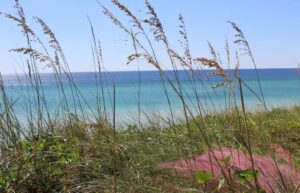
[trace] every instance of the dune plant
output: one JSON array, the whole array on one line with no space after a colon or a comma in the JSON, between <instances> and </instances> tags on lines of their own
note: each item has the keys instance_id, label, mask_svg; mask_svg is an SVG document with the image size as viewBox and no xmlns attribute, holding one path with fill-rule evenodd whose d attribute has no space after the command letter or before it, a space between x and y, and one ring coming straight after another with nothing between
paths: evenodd
<instances>
[{"instance_id":1,"label":"dune plant","mask_svg":"<svg viewBox=\"0 0 300 193\"><path fill-rule=\"evenodd\" d=\"M34 17L33 19L42 32L41 36L29 25L24 11L18 0L15 0L16 15L1 13L3 17L16 22L25 38L27 44L23 47L11 49L11 51L24 56L26 69L23 79L17 74L19 82L27 99L25 103L26 121L20 120L14 106L18 99L11 99L6 91L4 78L0 75L0 92L2 108L0 119L0 161L0 192L7 192L124 192L265 192L257 178L265 175L255 167L255 154L268 154L271 144L278 143L292 152L296 167L299 167L298 151L299 145L297 141L300 137L297 132L300 126L298 119L300 113L299 106L285 111L281 109L268 110L253 53L243 31L233 22L229 22L236 34L233 43L239 47L231 53L229 40L225 41L225 64L212 44L208 41L209 57L193 56L190 46L190 40L183 16L179 14L179 47L174 49L175 43L171 42L155 8L146 0L145 7L147 18L138 18L128 7L117 0L110 1L127 17L128 21L123 22L102 4L98 2L102 11L113 23L130 37L134 52L128 56L127 66L137 61L139 71L142 62L155 67L160 77L163 90L168 106L168 117L148 117L154 124L145 124L142 120L141 75L140 71L137 95L138 120L127 125L125 129L118 128L117 118L122 115L116 113L116 86L112 79L112 91L108 84L107 72L105 72L101 46L90 18L88 18L91 32L91 53L94 65L95 91L95 103L90 104L77 84L69 63L55 34L42 18ZM193 179L159 168L160 163L180 160L184 160L192 166L198 155L208 153L212 171L194 171ZM245 50L255 69L260 92L253 90L239 74L240 62L239 57ZM51 109L45 93L45 88L41 66L51 69L60 101L57 108ZM280 161L271 148L272 159L276 165L278 184L268 184L273 192L298 192L299 185L290 183L281 172ZM244 170L232 166L233 155L222 155L221 160L215 153L225 149L239 150L249 156L252 167ZM253 94L265 109L260 112L252 113L248 111L244 94L245 90ZM181 119L176 117L176 108L170 99L170 94L175 94L180 104ZM164 67L160 58L163 53L171 70ZM212 163L216 163L221 175L214 175ZM157 53L156 46L163 47L163 52ZM163 125L155 124L156 119L162 120ZM183 81L182 74L189 80ZM291 136L285 129L290 128ZM279 123L278 119L288 120ZM284 132L285 138L280 137ZM296 143L290 144L291 139ZM217 103L212 98L217 98Z\"/></svg>"}]
</instances>

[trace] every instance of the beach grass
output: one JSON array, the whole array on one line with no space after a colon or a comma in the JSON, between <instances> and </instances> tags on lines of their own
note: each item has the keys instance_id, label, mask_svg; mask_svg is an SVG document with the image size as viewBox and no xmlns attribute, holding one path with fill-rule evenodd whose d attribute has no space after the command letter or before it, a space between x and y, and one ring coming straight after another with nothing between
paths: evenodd
<instances>
[{"instance_id":1,"label":"beach grass","mask_svg":"<svg viewBox=\"0 0 300 193\"><path fill-rule=\"evenodd\" d=\"M9 98L1 76L0 83L2 106L0 122L0 192L38 193L46 192L188 192L264 192L258 181L258 172L255 168L254 155L270 156L277 166L283 161L272 153L272 145L276 144L290 152L296 171L300 168L299 152L300 140L300 106L268 109L265 100L258 73L257 75L258 92L253 91L238 74L240 64L239 56L246 53L256 71L256 62L245 35L235 23L229 22L236 34L233 43L244 52L234 51L235 63L231 65L231 54L227 40L225 45L227 66L234 66L229 72L225 70L217 52L212 45L208 44L211 56L207 57L193 57L190 50L188 36L183 17L179 15L179 32L182 44L181 52L174 51L154 7L146 0L145 3L148 16L146 20L139 19L124 5L116 0L111 2L124 14L128 16L130 27L126 26L104 6L100 4L103 13L125 33L131 37L134 53L128 57L127 65L143 59L160 73L165 96L168 103L169 117L148 117L152 124L142 124L139 97L137 102L138 114L138 121L126 125L120 130L116 121L116 115L115 86L108 102L105 98L106 88L104 82L102 51L97 39L92 23L89 19L93 41L91 45L95 70L97 107L92 107L74 81L71 68L54 33L42 19L35 17L34 20L43 31L43 38L39 37L28 24L22 6L16 1L17 15L1 13L4 17L16 22L27 41L27 46L10 50L26 57L26 82L29 99L25 104L26 114L26 123L20 121L14 108L15 100ZM218 184L210 184L212 174L199 171L189 178L158 167L160 163L193 158L206 152L212 153L212 159L220 165L229 162L215 158L213 151L228 148L242 151L250 156L251 168L247 171L241 171L233 178L224 168L220 167L222 178L218 179ZM41 78L39 65L43 65L52 70L61 101L61 105L54 114L50 112ZM200 97L198 85L210 76L218 77L221 81L211 87L224 90L225 111L213 105L211 110L206 109L207 103L212 96L207 92L205 101ZM191 74L189 83L197 100L191 105L178 74L179 67ZM256 98L263 110L250 112L245 104L244 90L250 91ZM172 76L164 70L155 50L156 43L163 47L172 69ZM278 166L278 183L281 189L273 192L297 192L299 188L296 183L291 185L283 177ZM170 92L166 86L170 86L178 98L183 112L181 119L177 119L169 99ZM204 67L214 70L212 74L204 76L201 72ZM65 91L66 87L70 88L72 93L71 98L67 97ZM68 79L67 86L63 81L63 77ZM251 181L252 185L243 182L240 180ZM160 120L165 124L157 124ZM111 106L111 113L107 113ZM48 41L44 43L45 36Z\"/></svg>"},{"instance_id":2,"label":"beach grass","mask_svg":"<svg viewBox=\"0 0 300 193\"><path fill-rule=\"evenodd\" d=\"M185 124L165 128L150 126L140 130L137 125L131 125L125 130L114 133L108 128L95 126L88 128L84 122L78 121L64 125L52 133L48 132L30 138L18 140L16 146L1 146L1 157L0 188L5 192L11 190L19 192L113 192L113 176L116 175L116 182L117 192L202 192L195 180L174 175L167 171L158 169L158 164L167 161L172 161L185 158L193 154L198 155L202 154L207 148L204 141L197 131L197 127L191 122L191 131L188 130ZM250 132L253 154L262 155L271 155L271 142L279 144L291 152L296 167L300 168L299 151L300 145L299 141L300 137L299 128L300 122L297 118L300 114L300 108L296 106L292 108L277 108L268 113L262 112L250 113L247 120L251 123ZM205 122L208 126L207 134L212 144L216 144L215 139L223 147L240 149L241 145L236 140L235 131L240 128L234 126L236 118L234 114L217 114L205 117ZM189 132L193 133L192 138L189 137Z\"/></svg>"}]
</instances>

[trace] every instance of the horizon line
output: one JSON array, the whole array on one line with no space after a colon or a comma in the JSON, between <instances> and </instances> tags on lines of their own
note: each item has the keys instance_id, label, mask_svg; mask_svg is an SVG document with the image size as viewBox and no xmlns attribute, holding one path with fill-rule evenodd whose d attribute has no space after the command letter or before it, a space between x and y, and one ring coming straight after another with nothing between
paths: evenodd
<instances>
[{"instance_id":1,"label":"horizon line","mask_svg":"<svg viewBox=\"0 0 300 193\"><path fill-rule=\"evenodd\" d=\"M105 70L101 72L104 73L110 73L127 72L159 72L159 70L109 70ZM263 70L274 69L278 70L283 69L299 69L297 68L286 67L272 68L265 67L263 68L257 68L257 70ZM100 71L71 71L71 73L93 73L97 72L98 73ZM29 73L20 72L19 74L18 72L14 73L2 73L0 72L1 75L14 75L23 74L27 74ZM255 68L241 68L238 70L255 70ZM39 72L39 74L52 74L55 72ZM204 70L211 71L209 70L213 71L215 69L198 69L200 70L195 69L196 72L196 70L199 71ZM165 71L175 71L172 69L165 69L167 70L162 70ZM176 70L178 71L187 71L189 70L182 69ZM227 68L223 70L235 70L231 68L229 69Z\"/></svg>"}]
</instances>

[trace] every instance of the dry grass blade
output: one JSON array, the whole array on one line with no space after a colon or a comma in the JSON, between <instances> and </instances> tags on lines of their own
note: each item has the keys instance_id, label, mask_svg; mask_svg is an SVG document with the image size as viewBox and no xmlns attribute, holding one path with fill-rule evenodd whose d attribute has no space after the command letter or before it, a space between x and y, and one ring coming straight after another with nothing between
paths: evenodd
<instances>
[{"instance_id":1,"label":"dry grass blade","mask_svg":"<svg viewBox=\"0 0 300 193\"><path fill-rule=\"evenodd\" d=\"M236 39L234 42L235 43L243 46L245 47L240 49L243 50L249 55L249 56L251 60L255 70L256 74L257 81L259 86L260 93L262 98L263 104L266 111L268 110L266 104L265 100L264 95L261 84L259 74L258 72L256 63L248 42L242 31L234 22L228 21L229 24L236 30L237 34L235 35Z\"/></svg>"},{"instance_id":2,"label":"dry grass blade","mask_svg":"<svg viewBox=\"0 0 300 193\"><path fill-rule=\"evenodd\" d=\"M24 20L21 18L17 18L17 17L7 13L0 12L0 15L4 15L3 16L16 22L17 22L17 26L21 27L22 29L22 33L24 34L28 33L35 37L36 35L26 23L25 20Z\"/></svg>"},{"instance_id":3,"label":"dry grass blade","mask_svg":"<svg viewBox=\"0 0 300 193\"><path fill-rule=\"evenodd\" d=\"M193 60L196 62L201 63L201 64L210 68L215 68L216 71L212 73L211 74L211 75L223 77L225 80L227 86L231 84L231 80L229 75L225 71L221 65L214 59L201 58L197 58ZM219 84L217 85L212 87L218 88L216 87L224 86L225 84L221 83L223 84Z\"/></svg>"},{"instance_id":4,"label":"dry grass blade","mask_svg":"<svg viewBox=\"0 0 300 193\"><path fill-rule=\"evenodd\" d=\"M210 51L211 56L212 54L213 60L217 61L217 54L214 48L210 42L208 42L209 49Z\"/></svg>"},{"instance_id":5,"label":"dry grass blade","mask_svg":"<svg viewBox=\"0 0 300 193\"><path fill-rule=\"evenodd\" d=\"M135 15L133 15L131 11L125 6L122 4L117 0L112 0L110 1L114 4L122 11L130 18L131 18L131 22L133 23L133 26L137 27L139 30L144 31L144 30L140 22Z\"/></svg>"},{"instance_id":6,"label":"dry grass blade","mask_svg":"<svg viewBox=\"0 0 300 193\"><path fill-rule=\"evenodd\" d=\"M230 63L231 65L230 55L230 51L229 46L227 38L225 44L225 48L227 59L227 66L229 70L231 67Z\"/></svg>"},{"instance_id":7,"label":"dry grass blade","mask_svg":"<svg viewBox=\"0 0 300 193\"><path fill-rule=\"evenodd\" d=\"M128 58L127 64L129 64L135 60L141 57L142 57L150 64L151 64L159 70L162 70L160 66L150 55L146 54L139 53L135 53L135 54L130 55Z\"/></svg>"},{"instance_id":8,"label":"dry grass blade","mask_svg":"<svg viewBox=\"0 0 300 193\"><path fill-rule=\"evenodd\" d=\"M31 57L32 57L40 62L44 62L49 61L47 62L52 62L51 58L46 55L42 54L42 53L30 48L18 48L14 49L9 50L15 52L30 56Z\"/></svg>"},{"instance_id":9,"label":"dry grass blade","mask_svg":"<svg viewBox=\"0 0 300 193\"><path fill-rule=\"evenodd\" d=\"M15 5L14 7L16 8L18 15L19 18L16 17L10 14L3 14L9 19L11 19L17 22L20 27L22 28L22 32L26 35L26 34L30 34L34 37L37 38L36 34L34 32L27 24L24 11L21 5L20 5L18 0L15 0Z\"/></svg>"},{"instance_id":10,"label":"dry grass blade","mask_svg":"<svg viewBox=\"0 0 300 193\"><path fill-rule=\"evenodd\" d=\"M62 50L58 41L55 35L45 22L41 19L37 17L34 17L34 18L38 24L40 24L42 27L44 34L49 36L50 38L50 39L49 43L50 47L54 48L57 52L61 52Z\"/></svg>"},{"instance_id":11,"label":"dry grass blade","mask_svg":"<svg viewBox=\"0 0 300 193\"><path fill-rule=\"evenodd\" d=\"M128 57L127 65L131 63L133 61L142 56L142 54L136 53L137 54L133 54L129 56Z\"/></svg>"},{"instance_id":12,"label":"dry grass blade","mask_svg":"<svg viewBox=\"0 0 300 193\"><path fill-rule=\"evenodd\" d=\"M188 61L191 66L192 64L192 58L189 46L189 41L186 28L184 19L182 15L180 13L179 17L179 21L180 23L179 28L179 32L182 37L182 38L184 42L180 41L179 41L183 46L184 44L184 55L185 57Z\"/></svg>"},{"instance_id":13,"label":"dry grass blade","mask_svg":"<svg viewBox=\"0 0 300 193\"><path fill-rule=\"evenodd\" d=\"M233 71L234 76L238 76L237 75L240 65L239 57L237 51L236 54L236 65L234 69L234 73Z\"/></svg>"},{"instance_id":14,"label":"dry grass blade","mask_svg":"<svg viewBox=\"0 0 300 193\"><path fill-rule=\"evenodd\" d=\"M235 35L236 39L234 42L234 43L239 44L246 45L244 46L249 47L248 43L245 37L243 32L242 31L236 24L236 23L229 21L228 22L232 27L235 31L236 29L237 34ZM246 49L246 51L250 51L248 50Z\"/></svg>"},{"instance_id":15,"label":"dry grass blade","mask_svg":"<svg viewBox=\"0 0 300 193\"><path fill-rule=\"evenodd\" d=\"M130 32L117 18L104 6L98 1L97 1L100 6L101 6L102 10L103 13L111 19L111 21L121 29L125 31L125 32L130 34Z\"/></svg>"},{"instance_id":16,"label":"dry grass blade","mask_svg":"<svg viewBox=\"0 0 300 193\"><path fill-rule=\"evenodd\" d=\"M209 67L210 68L222 69L222 68L217 61L213 59L213 60L205 58L197 58L195 59L194 60L194 61L202 64L205 66Z\"/></svg>"},{"instance_id":17,"label":"dry grass blade","mask_svg":"<svg viewBox=\"0 0 300 193\"><path fill-rule=\"evenodd\" d=\"M145 0L145 3L148 10L148 14L151 16L143 21L151 27L151 31L153 32L155 40L158 41L162 41L166 43L167 42L167 38L166 38L162 24L159 19L157 13L155 11L154 7L150 4L148 0Z\"/></svg>"},{"instance_id":18,"label":"dry grass blade","mask_svg":"<svg viewBox=\"0 0 300 193\"><path fill-rule=\"evenodd\" d=\"M178 60L181 66L186 67L188 67L188 69L192 69L192 68L191 64L186 62L184 58L179 55L178 53L171 49L169 49L169 53L170 53L172 57Z\"/></svg>"}]
</instances>

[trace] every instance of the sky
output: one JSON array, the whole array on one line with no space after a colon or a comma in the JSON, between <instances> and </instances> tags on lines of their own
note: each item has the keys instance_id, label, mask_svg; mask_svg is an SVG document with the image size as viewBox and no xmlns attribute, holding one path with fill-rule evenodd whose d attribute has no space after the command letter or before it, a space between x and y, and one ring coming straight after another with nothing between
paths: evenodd
<instances>
[{"instance_id":1,"label":"sky","mask_svg":"<svg viewBox=\"0 0 300 193\"><path fill-rule=\"evenodd\" d=\"M258 68L296 68L300 59L300 0L225 0L148 0L155 8L169 38L171 46L177 49L179 36L178 29L178 14L182 14L185 20L193 57L202 57L209 56L207 41L211 42L219 53L224 53L224 46L227 38L233 53L236 48L233 44L235 32L226 21L234 21L243 31L249 42L255 57ZM92 38L87 17L90 17L94 25L97 37L101 42L102 46L105 69L111 71L120 71L137 70L137 64L126 65L127 57L135 51L127 40L131 38L118 28L102 13L101 8L96 0L20 0L29 23L38 32L42 31L31 18L37 16L43 19L55 33L62 46L72 71L78 72L94 70L91 49L91 42ZM0 16L0 73L7 74L23 71L24 57L9 51L11 49L25 46L26 42L19 29L13 21L8 20ZM147 13L143 0L119 0L124 4L134 13L144 19ZM127 25L127 18L107 0L98 0ZM0 12L15 13L13 0L0 0ZM153 70L152 65L142 63L140 67L141 70ZM251 63L246 60L241 64L241 68L252 68ZM162 55L162 63L168 68L168 63ZM159 45L154 48L159 53L163 45ZM47 68L41 67L41 70L47 72Z\"/></svg>"}]
</instances>

